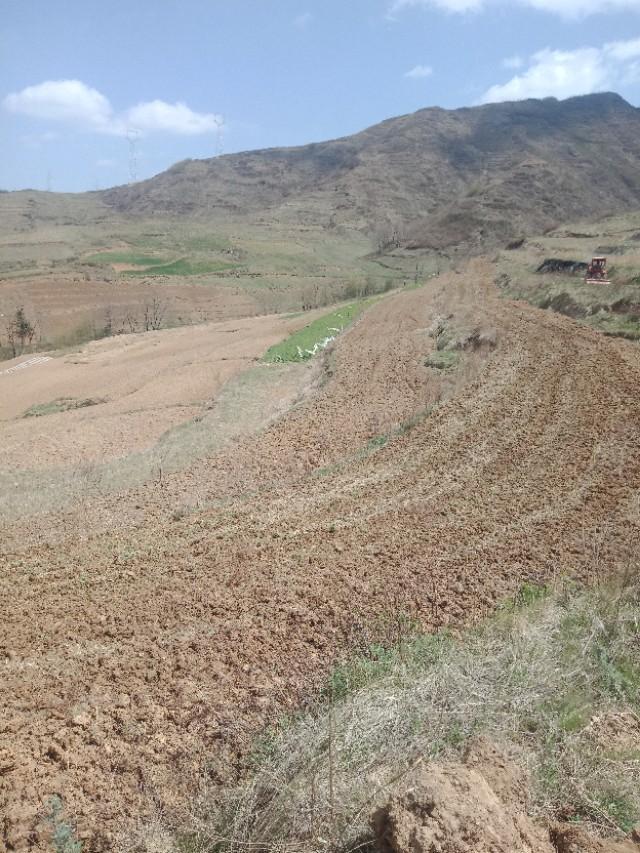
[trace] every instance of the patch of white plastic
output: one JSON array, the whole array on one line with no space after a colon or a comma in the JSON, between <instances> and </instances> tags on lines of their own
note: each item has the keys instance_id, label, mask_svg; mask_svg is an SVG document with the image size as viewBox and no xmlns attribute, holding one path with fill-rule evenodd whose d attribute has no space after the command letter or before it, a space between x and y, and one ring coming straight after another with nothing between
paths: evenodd
<instances>
[{"instance_id":1,"label":"patch of white plastic","mask_svg":"<svg viewBox=\"0 0 640 853\"><path fill-rule=\"evenodd\" d=\"M47 356L34 356L34 357L13 366L3 371L0 371L0 375L12 374L22 369L46 362L51 360L51 357Z\"/></svg>"}]
</instances>

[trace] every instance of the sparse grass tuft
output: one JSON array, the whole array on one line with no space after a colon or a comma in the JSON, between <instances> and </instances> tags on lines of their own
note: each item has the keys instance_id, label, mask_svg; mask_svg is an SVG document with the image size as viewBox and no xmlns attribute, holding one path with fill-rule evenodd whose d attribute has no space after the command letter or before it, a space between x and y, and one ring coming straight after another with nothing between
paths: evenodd
<instances>
[{"instance_id":1,"label":"sparse grass tuft","mask_svg":"<svg viewBox=\"0 0 640 853\"><path fill-rule=\"evenodd\" d=\"M619 711L637 715L640 711L640 587L623 585L587 591L567 587L554 591L528 584L490 620L458 637L449 633L423 634L408 622L393 644L376 644L335 667L317 707L285 722L269 735L268 746L255 753L250 777L211 812L203 808L193 836L207 840L194 849L202 851L239 849L272 850L349 850L367 841L367 817L419 756L430 758L456 757L473 734L487 734L530 772L533 816L542 819L568 818L584 822L604 835L628 831L640 818L640 773L637 744L611 751L590 723Z\"/></svg>"},{"instance_id":2,"label":"sparse grass tuft","mask_svg":"<svg viewBox=\"0 0 640 853\"><path fill-rule=\"evenodd\" d=\"M106 401L101 398L86 398L82 399L66 398L59 398L46 404L34 404L25 411L22 417L26 418L31 417L37 417L98 405Z\"/></svg>"},{"instance_id":3,"label":"sparse grass tuft","mask_svg":"<svg viewBox=\"0 0 640 853\"><path fill-rule=\"evenodd\" d=\"M50 798L49 806L50 810L47 819L51 827L52 835L51 839L53 848L56 853L82 853L83 846L82 842L77 839L73 827L64 818L64 808L62 800L57 794Z\"/></svg>"},{"instance_id":4,"label":"sparse grass tuft","mask_svg":"<svg viewBox=\"0 0 640 853\"><path fill-rule=\"evenodd\" d=\"M460 357L459 352L451 350L445 350L439 351L437 350L429 355L425 360L425 366L440 370L450 370L455 368L458 364Z\"/></svg>"}]
</instances>

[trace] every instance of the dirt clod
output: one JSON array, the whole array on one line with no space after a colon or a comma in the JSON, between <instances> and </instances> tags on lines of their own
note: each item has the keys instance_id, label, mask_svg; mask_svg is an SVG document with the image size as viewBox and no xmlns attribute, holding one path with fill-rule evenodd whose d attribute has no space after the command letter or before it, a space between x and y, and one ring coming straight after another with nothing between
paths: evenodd
<instances>
[{"instance_id":1,"label":"dirt clod","mask_svg":"<svg viewBox=\"0 0 640 853\"><path fill-rule=\"evenodd\" d=\"M494 746L484 739L472 744L463 764L455 762L426 765L415 771L386 805L373 814L372 822L379 849L384 853L550 853L553 849L544 830L534 825L526 814L526 791L521 774Z\"/></svg>"},{"instance_id":2,"label":"dirt clod","mask_svg":"<svg viewBox=\"0 0 640 853\"><path fill-rule=\"evenodd\" d=\"M578 826L567 824L560 824L551 828L550 836L557 853L638 853L640 847L632 841L625 841L617 842L609 840L602 840L589 835L585 830Z\"/></svg>"}]
</instances>

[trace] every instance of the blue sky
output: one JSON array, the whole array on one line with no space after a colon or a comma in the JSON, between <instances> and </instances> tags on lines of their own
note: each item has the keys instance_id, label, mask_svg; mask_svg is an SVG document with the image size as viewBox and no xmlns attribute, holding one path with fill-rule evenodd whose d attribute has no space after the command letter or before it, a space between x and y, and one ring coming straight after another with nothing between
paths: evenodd
<instances>
[{"instance_id":1,"label":"blue sky","mask_svg":"<svg viewBox=\"0 0 640 853\"><path fill-rule=\"evenodd\" d=\"M0 189L35 188L74 192L128 182L131 146L135 147L137 178L149 177L181 159L279 145L294 145L346 135L384 119L433 105L453 108L488 101L615 90L636 106L640 104L640 0L294 0L0 0Z\"/></svg>"}]
</instances>

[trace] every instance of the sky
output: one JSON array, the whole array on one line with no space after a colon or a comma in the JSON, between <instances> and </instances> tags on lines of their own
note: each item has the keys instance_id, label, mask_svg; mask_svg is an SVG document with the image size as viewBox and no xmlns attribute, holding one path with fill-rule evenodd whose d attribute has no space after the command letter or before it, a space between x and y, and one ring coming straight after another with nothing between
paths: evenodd
<instances>
[{"instance_id":1,"label":"sky","mask_svg":"<svg viewBox=\"0 0 640 853\"><path fill-rule=\"evenodd\" d=\"M147 178L186 158L204 158L243 150L314 142L350 134L390 117L432 106L455 108L489 102L551 96L561 98L598 91L616 91L635 106L640 105L640 0L276 0L0 0L0 189L93 190Z\"/></svg>"}]
</instances>

